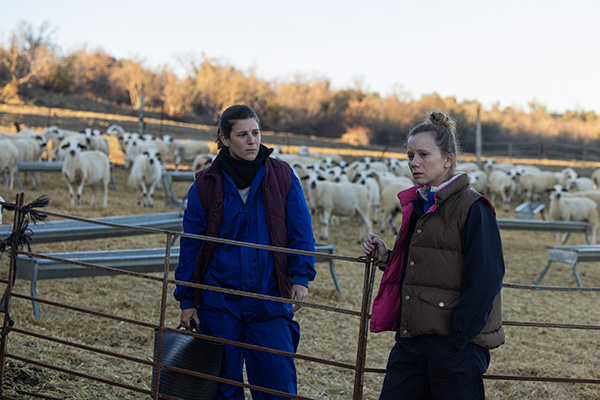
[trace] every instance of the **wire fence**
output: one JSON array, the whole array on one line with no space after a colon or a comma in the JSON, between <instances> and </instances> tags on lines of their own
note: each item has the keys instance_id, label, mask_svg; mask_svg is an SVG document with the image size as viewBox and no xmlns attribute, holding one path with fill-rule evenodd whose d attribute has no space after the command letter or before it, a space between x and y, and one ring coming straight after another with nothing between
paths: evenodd
<instances>
[{"instance_id":1,"label":"wire fence","mask_svg":"<svg viewBox=\"0 0 600 400\"><path fill-rule=\"evenodd\" d=\"M153 361L59 338L48 334L40 333L11 315L11 299L20 299L97 317L143 328L155 329L161 339L166 332L179 333L254 350L290 357L354 372L353 389L353 400L363 399L365 373L384 374L386 369L368 367L366 363L368 331L376 265L371 258L317 253L253 244L159 229L154 230L165 235L165 261L162 277L58 258L21 249L27 243L26 225L34 211L30 205L24 206L24 193L17 196L15 203L3 203L14 209L13 233L2 242L2 253L9 253L10 265L7 280L0 280L6 287L2 310L4 314L3 325L0 335L0 398L14 399L5 386L7 360L12 360L119 388L155 398L177 399L175 397L159 395L160 385L160 371L173 371L220 382L224 382L244 388L280 395L288 398L309 400L309 397L279 392L271 389L186 370L162 363L161 354ZM183 332L167 327L165 321L169 285L183 285L195 288L271 301L293 304L300 304L304 307L322 310L329 313L349 315L359 319L359 332L355 340L357 350L354 364L306 354L290 353L190 332ZM364 265L361 307L360 311L345 309L317 303L304 302L179 281L170 278L169 257L173 238L183 236L221 243L281 252L316 256ZM121 275L126 275L136 279L153 281L161 284L160 314L157 321L147 322L68 304L64 302L30 296L14 291L17 255L51 259ZM104 377L85 373L78 370L78 365L64 366L57 354L53 363L16 354L8 345L7 338L11 333L30 337L35 340L51 342L61 346L75 348L94 354L153 368L157 371L156 384L151 391L142 386L123 383ZM600 384L600 379L507 375L487 375L483 378L493 380L545 382L562 382L576 384ZM504 326L589 330L600 330L600 326L515 321L504 321ZM574 288L524 285L505 283L503 288L518 290L569 291L583 291L598 292L600 288ZM16 395L27 395L38 398L57 399L53 395L19 388L15 390ZM96 221L47 211L42 214L68 219L74 219L94 224ZM136 227L114 224L115 227L131 229Z\"/></svg>"}]
</instances>

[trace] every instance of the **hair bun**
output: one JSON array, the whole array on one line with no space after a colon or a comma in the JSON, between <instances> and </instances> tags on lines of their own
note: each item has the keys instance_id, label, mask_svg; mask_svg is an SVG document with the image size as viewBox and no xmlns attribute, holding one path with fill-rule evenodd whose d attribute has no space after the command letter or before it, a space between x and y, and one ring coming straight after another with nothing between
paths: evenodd
<instances>
[{"instance_id":1,"label":"hair bun","mask_svg":"<svg viewBox=\"0 0 600 400\"><path fill-rule=\"evenodd\" d=\"M428 114L428 121L433 124L443 126L447 128L452 134L456 134L456 121L438 109L433 109Z\"/></svg>"}]
</instances>

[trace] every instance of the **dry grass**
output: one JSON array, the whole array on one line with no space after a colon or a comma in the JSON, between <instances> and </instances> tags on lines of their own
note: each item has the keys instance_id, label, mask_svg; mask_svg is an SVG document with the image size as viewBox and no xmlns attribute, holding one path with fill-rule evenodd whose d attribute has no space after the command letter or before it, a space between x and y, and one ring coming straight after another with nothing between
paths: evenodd
<instances>
[{"instance_id":1,"label":"dry grass","mask_svg":"<svg viewBox=\"0 0 600 400\"><path fill-rule=\"evenodd\" d=\"M598 379L600 346L598 331L548 328L508 327L506 329L507 343L493 352L489 374ZM13 298L11 312L17 328L148 360L152 359L153 331L149 329L45 305L41 305L42 319L36 322L31 311L31 303ZM161 286L155 282L127 277L112 276L41 281L38 285L38 297L157 324L160 308ZM139 388L150 389L151 367L123 361L12 332L8 337L7 352ZM505 320L586 324L597 324L600 319L599 293L533 291L503 289L503 311ZM58 398L77 399L141 399L149 396L9 359L6 364L4 393L22 399L30 398L14 390L26 390ZM304 307L296 314L303 330L299 353L350 363L355 363L359 318ZM173 211L165 208L162 188L155 193L155 209L144 209L135 205L135 192L125 186L127 171L115 166L115 177L120 191L110 191L109 208L89 207L90 191L85 188L82 208L71 208L65 183L59 175L45 174L43 184L33 191L26 183L26 203L45 193L52 199L49 210L78 216L91 217ZM553 233L502 231L506 265L505 282L532 284L547 261L546 246L557 244ZM338 260L336 270L345 295L339 295L335 290L327 264L316 264L318 274L310 289L310 301L358 311L361 305L364 265ZM488 399L600 399L600 387L596 385L485 380ZM318 399L352 399L354 372L298 360L299 394ZM51 252L164 246L165 238L161 235L33 246L36 252ZM357 223L347 220L330 231L329 243L337 245L337 254L359 257L362 247L355 243ZM389 351L393 344L393 333L369 334L366 365L373 368L384 368ZM547 285L576 286L569 265L554 264L542 282ZM578 267L585 286L600 286L600 270L598 263L584 263ZM364 381L364 399L377 399L383 375L367 374ZM169 287L166 325L175 326L178 319L178 306L171 295L173 288ZM29 294L29 282L17 280L16 292ZM175 188L180 198L185 196L189 183L177 183ZM5 255L0 261L2 278L6 276L7 259ZM2 195L7 200L13 200L17 191L3 190ZM584 244L583 235L574 235L569 244ZM393 243L393 234L388 231L383 235L388 243ZM315 218L315 238L319 233L318 222ZM375 291L382 273L377 272ZM512 216L499 211L499 217Z\"/></svg>"}]
</instances>

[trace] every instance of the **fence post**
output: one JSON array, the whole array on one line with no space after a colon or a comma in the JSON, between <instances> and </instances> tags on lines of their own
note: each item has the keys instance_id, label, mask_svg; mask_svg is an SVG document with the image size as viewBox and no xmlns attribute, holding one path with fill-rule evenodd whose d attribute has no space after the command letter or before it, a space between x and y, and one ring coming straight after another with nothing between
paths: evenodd
<instances>
[{"instance_id":1,"label":"fence post","mask_svg":"<svg viewBox=\"0 0 600 400\"><path fill-rule=\"evenodd\" d=\"M367 258L365 264L365 274L363 286L363 294L361 310L361 318L360 327L357 350L356 368L355 375L353 400L362 400L364 379L364 374L366 359L366 353L368 330L370 318L369 311L373 289L376 263L375 265L375 258Z\"/></svg>"},{"instance_id":2,"label":"fence post","mask_svg":"<svg viewBox=\"0 0 600 400\"><path fill-rule=\"evenodd\" d=\"M3 308L4 318L2 331L0 335L0 393L3 387L6 361L5 363L6 344L7 336L13 323L10 317L10 304L14 280L16 271L17 243L14 242L10 250L10 263L8 280L4 298ZM23 217L22 208L24 201L24 192L16 195L14 216L13 221L13 232L17 232L22 223Z\"/></svg>"}]
</instances>

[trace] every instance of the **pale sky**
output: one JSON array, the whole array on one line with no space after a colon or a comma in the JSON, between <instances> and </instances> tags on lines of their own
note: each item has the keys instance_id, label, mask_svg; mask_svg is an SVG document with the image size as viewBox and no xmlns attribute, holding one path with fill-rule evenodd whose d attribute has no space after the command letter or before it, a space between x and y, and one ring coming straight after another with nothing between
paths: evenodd
<instances>
[{"instance_id":1,"label":"pale sky","mask_svg":"<svg viewBox=\"0 0 600 400\"><path fill-rule=\"evenodd\" d=\"M83 1L61 0L0 0L0 39L4 44L20 19L38 26L45 20L56 29L55 42L66 54L87 45L88 50L101 49L117 58L143 59L147 67L153 68L162 64L177 65L177 57L183 55L205 56L219 59L243 71L253 68L259 77L268 80L291 81L297 75L329 79L334 90L353 87L359 82L362 88L385 96L395 92L407 94L414 99L435 92L444 97L478 101L488 110L496 102L502 108L510 106L528 111L528 102L534 100L546 106L549 111L562 112L568 109L600 112L600 0L544 1L513 0L492 2L468 0L442 1L343 0L165 1L147 0L142 2L126 0Z\"/></svg>"}]
</instances>

